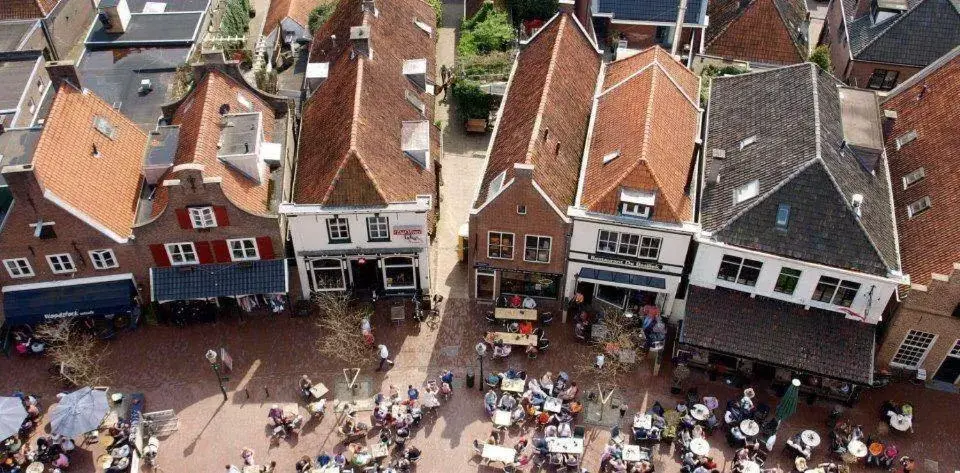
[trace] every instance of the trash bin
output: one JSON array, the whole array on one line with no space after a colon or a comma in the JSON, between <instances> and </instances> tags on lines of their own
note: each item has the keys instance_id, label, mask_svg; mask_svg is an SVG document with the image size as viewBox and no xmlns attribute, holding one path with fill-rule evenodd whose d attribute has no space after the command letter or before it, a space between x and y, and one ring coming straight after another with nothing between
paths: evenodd
<instances>
[{"instance_id":1,"label":"trash bin","mask_svg":"<svg viewBox=\"0 0 960 473\"><path fill-rule=\"evenodd\" d=\"M472 373L467 373L466 376L466 387L469 388L473 388L474 386L475 379L475 375Z\"/></svg>"}]
</instances>

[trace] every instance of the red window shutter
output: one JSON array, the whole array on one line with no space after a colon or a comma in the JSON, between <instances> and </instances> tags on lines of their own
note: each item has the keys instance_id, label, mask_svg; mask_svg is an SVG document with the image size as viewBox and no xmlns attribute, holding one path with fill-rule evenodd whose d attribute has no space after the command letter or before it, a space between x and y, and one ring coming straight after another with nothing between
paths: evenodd
<instances>
[{"instance_id":1,"label":"red window shutter","mask_svg":"<svg viewBox=\"0 0 960 473\"><path fill-rule=\"evenodd\" d=\"M230 252L226 240L216 240L211 242L213 249L214 256L217 262L231 262Z\"/></svg>"},{"instance_id":2,"label":"red window shutter","mask_svg":"<svg viewBox=\"0 0 960 473\"><path fill-rule=\"evenodd\" d=\"M210 242L205 241L201 242L196 242L195 245L197 252L198 259L200 264L206 264L214 262L214 257L213 252L211 248Z\"/></svg>"},{"instance_id":3,"label":"red window shutter","mask_svg":"<svg viewBox=\"0 0 960 473\"><path fill-rule=\"evenodd\" d=\"M256 237L256 241L260 260L266 260L274 258L274 254L271 237L267 236L260 237Z\"/></svg>"},{"instance_id":4,"label":"red window shutter","mask_svg":"<svg viewBox=\"0 0 960 473\"><path fill-rule=\"evenodd\" d=\"M164 245L160 244L150 244L150 250L154 259L156 266L163 267L170 266L169 258Z\"/></svg>"},{"instance_id":5,"label":"red window shutter","mask_svg":"<svg viewBox=\"0 0 960 473\"><path fill-rule=\"evenodd\" d=\"M226 207L222 206L213 206L213 208L216 220L218 226L222 227L230 225Z\"/></svg>"},{"instance_id":6,"label":"red window shutter","mask_svg":"<svg viewBox=\"0 0 960 473\"><path fill-rule=\"evenodd\" d=\"M176 213L179 224L181 228L185 229L189 229L193 228L193 227L190 215L187 209L183 208L184 209L176 209Z\"/></svg>"}]
</instances>

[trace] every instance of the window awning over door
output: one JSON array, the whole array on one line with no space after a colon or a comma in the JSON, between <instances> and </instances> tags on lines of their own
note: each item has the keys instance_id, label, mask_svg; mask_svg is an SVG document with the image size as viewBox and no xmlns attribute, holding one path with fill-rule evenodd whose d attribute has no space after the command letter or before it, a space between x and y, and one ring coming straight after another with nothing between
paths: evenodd
<instances>
[{"instance_id":1,"label":"window awning over door","mask_svg":"<svg viewBox=\"0 0 960 473\"><path fill-rule=\"evenodd\" d=\"M288 268L285 259L273 259L241 262L175 266L151 268L151 297L153 301L163 302L182 300L207 299L217 297L227 297L258 294L284 294L288 292Z\"/></svg>"},{"instance_id":2,"label":"window awning over door","mask_svg":"<svg viewBox=\"0 0 960 473\"><path fill-rule=\"evenodd\" d=\"M82 316L101 317L109 315L129 313L135 306L136 291L132 274L127 274L8 286L3 288L4 315L7 324L11 326L26 324L32 325L46 321Z\"/></svg>"}]
</instances>

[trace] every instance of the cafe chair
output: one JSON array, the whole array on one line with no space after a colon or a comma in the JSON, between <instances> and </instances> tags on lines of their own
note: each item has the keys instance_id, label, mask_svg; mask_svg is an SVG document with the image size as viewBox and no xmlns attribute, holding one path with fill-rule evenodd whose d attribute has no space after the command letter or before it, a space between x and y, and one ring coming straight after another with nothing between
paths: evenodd
<instances>
[{"instance_id":1,"label":"cafe chair","mask_svg":"<svg viewBox=\"0 0 960 473\"><path fill-rule=\"evenodd\" d=\"M543 328L539 327L538 327L533 330L532 335L536 336L539 340L539 338L543 338L545 334Z\"/></svg>"},{"instance_id":2,"label":"cafe chair","mask_svg":"<svg viewBox=\"0 0 960 473\"><path fill-rule=\"evenodd\" d=\"M575 438L584 438L585 434L585 427L582 425L577 425L574 427L573 436Z\"/></svg>"},{"instance_id":3,"label":"cafe chair","mask_svg":"<svg viewBox=\"0 0 960 473\"><path fill-rule=\"evenodd\" d=\"M553 321L554 317L552 312L542 312L541 314L541 318L540 323L546 326L549 326Z\"/></svg>"},{"instance_id":4,"label":"cafe chair","mask_svg":"<svg viewBox=\"0 0 960 473\"><path fill-rule=\"evenodd\" d=\"M486 311L485 314L485 318L488 323L494 324L498 323L494 315L494 311Z\"/></svg>"},{"instance_id":5,"label":"cafe chair","mask_svg":"<svg viewBox=\"0 0 960 473\"><path fill-rule=\"evenodd\" d=\"M543 352L547 350L549 348L550 344L550 340L545 338L540 338L538 341L537 348L539 352Z\"/></svg>"}]
</instances>

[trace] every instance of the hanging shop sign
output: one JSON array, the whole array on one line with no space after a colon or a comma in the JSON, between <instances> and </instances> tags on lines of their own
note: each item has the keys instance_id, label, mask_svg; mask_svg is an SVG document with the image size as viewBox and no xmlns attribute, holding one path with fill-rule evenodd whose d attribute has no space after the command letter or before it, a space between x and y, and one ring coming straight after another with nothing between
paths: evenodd
<instances>
[{"instance_id":1,"label":"hanging shop sign","mask_svg":"<svg viewBox=\"0 0 960 473\"><path fill-rule=\"evenodd\" d=\"M424 242L424 227L419 225L395 225L392 230L394 237L400 237L409 242L421 244Z\"/></svg>"}]
</instances>

